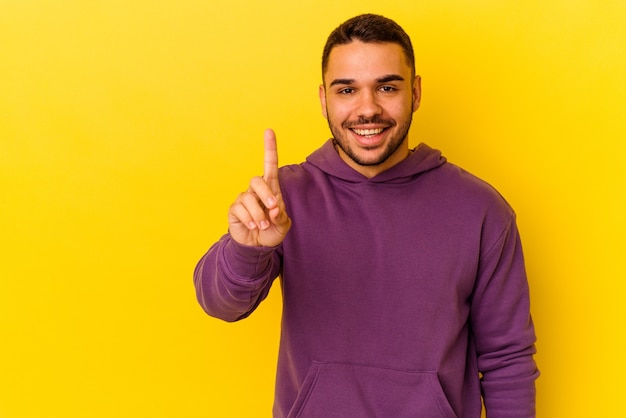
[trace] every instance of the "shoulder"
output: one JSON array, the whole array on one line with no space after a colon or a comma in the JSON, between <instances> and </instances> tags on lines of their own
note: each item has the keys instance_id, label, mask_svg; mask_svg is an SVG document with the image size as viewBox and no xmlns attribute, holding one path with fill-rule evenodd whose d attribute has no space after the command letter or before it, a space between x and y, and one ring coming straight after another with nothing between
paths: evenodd
<instances>
[{"instance_id":1,"label":"shoulder","mask_svg":"<svg viewBox=\"0 0 626 418\"><path fill-rule=\"evenodd\" d=\"M503 195L493 186L488 182L453 163L447 162L438 168L428 173L430 191L442 197L449 206L455 207L464 212L480 214L485 218L497 219L501 222L508 223L515 214L513 209Z\"/></svg>"},{"instance_id":2,"label":"shoulder","mask_svg":"<svg viewBox=\"0 0 626 418\"><path fill-rule=\"evenodd\" d=\"M304 163L287 165L279 168L279 180L281 184L281 187L286 186L297 186L304 182L310 181L316 175L311 172L311 168L305 161Z\"/></svg>"}]
</instances>

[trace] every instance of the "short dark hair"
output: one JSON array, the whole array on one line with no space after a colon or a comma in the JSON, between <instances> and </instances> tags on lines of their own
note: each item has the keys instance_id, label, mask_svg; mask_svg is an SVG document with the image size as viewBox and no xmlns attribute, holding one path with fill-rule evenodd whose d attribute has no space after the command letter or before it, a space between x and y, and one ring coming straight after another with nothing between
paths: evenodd
<instances>
[{"instance_id":1,"label":"short dark hair","mask_svg":"<svg viewBox=\"0 0 626 418\"><path fill-rule=\"evenodd\" d=\"M335 46L348 44L356 40L366 43L395 43L401 46L404 52L407 63L411 69L414 76L415 72L415 61L413 48L410 38L400 25L390 19L379 15L371 14L362 14L346 21L339 26L329 35L323 51L322 60L322 78L324 75L328 66L329 55Z\"/></svg>"}]
</instances>

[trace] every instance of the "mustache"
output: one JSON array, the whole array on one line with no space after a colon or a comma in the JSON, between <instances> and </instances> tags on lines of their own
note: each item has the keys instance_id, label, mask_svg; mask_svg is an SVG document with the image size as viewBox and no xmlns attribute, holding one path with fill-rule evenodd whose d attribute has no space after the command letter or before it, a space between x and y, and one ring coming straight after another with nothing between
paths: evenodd
<instances>
[{"instance_id":1,"label":"mustache","mask_svg":"<svg viewBox=\"0 0 626 418\"><path fill-rule=\"evenodd\" d=\"M355 121L346 121L342 123L342 128L348 129L359 126L371 124L377 124L386 125L392 127L396 125L396 121L389 119L385 119L380 116L376 115L370 118L359 117L359 119Z\"/></svg>"}]
</instances>

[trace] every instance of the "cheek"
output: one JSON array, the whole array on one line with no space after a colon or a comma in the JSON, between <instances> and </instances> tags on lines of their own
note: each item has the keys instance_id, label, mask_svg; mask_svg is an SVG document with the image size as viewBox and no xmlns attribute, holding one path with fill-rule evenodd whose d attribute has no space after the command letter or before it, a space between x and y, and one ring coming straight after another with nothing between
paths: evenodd
<instances>
[{"instance_id":1,"label":"cheek","mask_svg":"<svg viewBox=\"0 0 626 418\"><path fill-rule=\"evenodd\" d=\"M389 115L395 119L407 118L410 114L414 112L414 104L411 97L409 100L397 102L387 108Z\"/></svg>"},{"instance_id":2,"label":"cheek","mask_svg":"<svg viewBox=\"0 0 626 418\"><path fill-rule=\"evenodd\" d=\"M349 119L350 115L350 111L348 107L344 105L345 106L338 105L337 103L327 102L326 112L326 116L329 121L334 122L340 122Z\"/></svg>"}]
</instances>

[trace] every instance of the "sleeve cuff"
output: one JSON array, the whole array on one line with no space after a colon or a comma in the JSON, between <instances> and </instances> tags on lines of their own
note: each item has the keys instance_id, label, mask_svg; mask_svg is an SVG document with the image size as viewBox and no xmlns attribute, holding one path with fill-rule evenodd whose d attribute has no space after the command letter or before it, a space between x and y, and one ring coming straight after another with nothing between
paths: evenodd
<instances>
[{"instance_id":1,"label":"sleeve cuff","mask_svg":"<svg viewBox=\"0 0 626 418\"><path fill-rule=\"evenodd\" d=\"M252 281L264 278L270 268L272 256L276 250L276 247L258 247L241 244L229 237L228 243L224 246L223 255L226 265L234 277L248 281Z\"/></svg>"}]
</instances>

